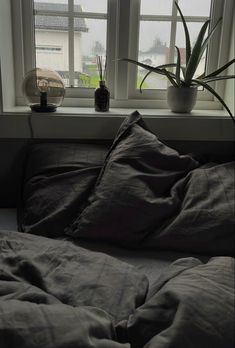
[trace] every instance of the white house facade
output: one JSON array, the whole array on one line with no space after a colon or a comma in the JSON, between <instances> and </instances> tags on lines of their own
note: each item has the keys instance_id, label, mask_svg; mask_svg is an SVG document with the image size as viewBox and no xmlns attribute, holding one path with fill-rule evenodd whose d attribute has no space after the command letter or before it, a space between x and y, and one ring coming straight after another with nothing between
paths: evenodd
<instances>
[{"instance_id":1,"label":"white house facade","mask_svg":"<svg viewBox=\"0 0 235 348\"><path fill-rule=\"evenodd\" d=\"M68 33L68 18L66 17L39 15L35 15L35 33L36 65L37 67L50 69L58 71L64 79L66 84L68 84L69 58L69 50L68 46L69 42ZM85 19L81 18L77 18L74 22L74 68L75 76L83 71L82 53L82 34L88 31ZM55 4L35 2L35 10L52 11L63 11L66 4ZM76 11L82 11L81 5L76 5Z\"/></svg>"}]
</instances>

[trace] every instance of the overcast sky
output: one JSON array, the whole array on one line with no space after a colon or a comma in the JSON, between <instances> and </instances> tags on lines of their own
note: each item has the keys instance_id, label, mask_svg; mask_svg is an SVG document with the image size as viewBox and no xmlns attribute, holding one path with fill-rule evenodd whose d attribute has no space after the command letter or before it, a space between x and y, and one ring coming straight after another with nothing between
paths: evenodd
<instances>
[{"instance_id":1,"label":"overcast sky","mask_svg":"<svg viewBox=\"0 0 235 348\"><path fill-rule=\"evenodd\" d=\"M157 36L161 41L169 45L170 35L170 22L142 22L140 26L140 51L146 51L151 47L154 40ZM94 42L99 41L105 46L106 30L106 25L104 20L95 20L87 19L87 25L89 29L89 33L83 33L83 39L82 41L84 53L86 54L91 51ZM211 0L179 0L179 4L185 16L187 15L194 16L209 16L209 13ZM141 0L141 14L167 15L171 14L173 0ZM107 12L107 0L74 0L76 4L82 5L83 11L102 12ZM185 43L183 29L181 24L179 23L177 33L176 44L181 47L185 47ZM203 23L189 23L189 29L193 42ZM68 0L35 0L39 2L60 3L68 3Z\"/></svg>"}]
</instances>

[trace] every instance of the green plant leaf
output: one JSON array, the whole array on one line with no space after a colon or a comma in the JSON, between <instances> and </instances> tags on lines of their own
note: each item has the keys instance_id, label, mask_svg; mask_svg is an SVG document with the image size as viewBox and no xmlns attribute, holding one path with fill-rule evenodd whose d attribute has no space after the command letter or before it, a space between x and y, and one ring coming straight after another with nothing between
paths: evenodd
<instances>
[{"instance_id":1,"label":"green plant leaf","mask_svg":"<svg viewBox=\"0 0 235 348\"><path fill-rule=\"evenodd\" d=\"M210 82L229 79L234 79L235 77L235 75L226 75L224 76L216 76L208 78L205 78L200 81L202 81L207 83Z\"/></svg>"},{"instance_id":2,"label":"green plant leaf","mask_svg":"<svg viewBox=\"0 0 235 348\"><path fill-rule=\"evenodd\" d=\"M132 63L141 67L147 70L158 73L164 75L165 75L162 70L157 67L153 67L149 65L142 63L139 62L132 59L126 58L117 59L120 61L125 61L131 63Z\"/></svg>"},{"instance_id":3,"label":"green plant leaf","mask_svg":"<svg viewBox=\"0 0 235 348\"><path fill-rule=\"evenodd\" d=\"M201 59L204 52L209 42L209 41L215 32L218 26L222 20L222 17L220 18L219 19L213 28L208 35L203 44L201 50L199 58L199 62L200 60Z\"/></svg>"},{"instance_id":4,"label":"green plant leaf","mask_svg":"<svg viewBox=\"0 0 235 348\"><path fill-rule=\"evenodd\" d=\"M222 104L229 114L235 125L235 119L232 114L232 113L227 105L215 90L210 86L206 83L200 80L196 79L192 80L192 82L194 82L202 86L215 96L220 102Z\"/></svg>"},{"instance_id":5,"label":"green plant leaf","mask_svg":"<svg viewBox=\"0 0 235 348\"><path fill-rule=\"evenodd\" d=\"M164 74L169 80L174 87L179 87L179 85L175 82L174 78L175 80L176 78L175 74L169 72L165 69L163 69L161 70L165 73Z\"/></svg>"},{"instance_id":6,"label":"green plant leaf","mask_svg":"<svg viewBox=\"0 0 235 348\"><path fill-rule=\"evenodd\" d=\"M176 63L168 63L170 64L165 64L157 66L157 68L161 69L164 68L172 67L176 67Z\"/></svg>"},{"instance_id":7,"label":"green plant leaf","mask_svg":"<svg viewBox=\"0 0 235 348\"><path fill-rule=\"evenodd\" d=\"M165 74L168 78L169 80L169 77L167 76L173 77L171 78L176 79L176 75L173 73L165 69L166 68L175 67L178 65L175 63L170 63L166 64L157 66L158 69L162 69L164 72L164 76ZM173 82L170 80L173 85L174 81ZM182 79L181 82L183 82Z\"/></svg>"},{"instance_id":8,"label":"green plant leaf","mask_svg":"<svg viewBox=\"0 0 235 348\"><path fill-rule=\"evenodd\" d=\"M126 61L132 63L141 67L152 72L158 73L167 77L172 84L173 85L176 87L178 87L177 83L173 80L176 79L176 78L175 74L172 73L167 71L166 69L162 69L158 67L153 67L139 62L128 58L121 58L120 61ZM173 63L169 65L172 66L176 66ZM164 65L160 65L160 67L162 66L166 66Z\"/></svg>"},{"instance_id":9,"label":"green plant leaf","mask_svg":"<svg viewBox=\"0 0 235 348\"><path fill-rule=\"evenodd\" d=\"M141 67L147 70L158 73L164 75L164 74L161 69L163 68L170 67L175 67L176 65L176 63L172 63L168 64L160 65L156 67L151 66L143 63L141 63L132 59L126 58L121 58L117 60L120 61L126 61L130 63L132 63Z\"/></svg>"},{"instance_id":10,"label":"green plant leaf","mask_svg":"<svg viewBox=\"0 0 235 348\"><path fill-rule=\"evenodd\" d=\"M157 66L157 68L161 68L159 69L164 68L170 67L174 67L177 65L174 63L168 63L170 64L166 64ZM141 82L140 87L140 91L142 94L142 88L143 84L147 78L152 72L153 71L149 71L144 77Z\"/></svg>"},{"instance_id":11,"label":"green plant leaf","mask_svg":"<svg viewBox=\"0 0 235 348\"><path fill-rule=\"evenodd\" d=\"M191 54L191 56L187 65L186 70L186 74L185 81L187 85L192 79L198 66L202 47L203 40L207 29L210 22L210 20L207 20L203 25L198 35L198 37L195 44Z\"/></svg>"},{"instance_id":12,"label":"green plant leaf","mask_svg":"<svg viewBox=\"0 0 235 348\"><path fill-rule=\"evenodd\" d=\"M186 45L186 64L188 64L191 54L191 45L189 32L185 19L179 6L176 1L175 4L180 14L184 29Z\"/></svg>"},{"instance_id":13,"label":"green plant leaf","mask_svg":"<svg viewBox=\"0 0 235 348\"><path fill-rule=\"evenodd\" d=\"M186 68L181 66L181 69L185 80Z\"/></svg>"},{"instance_id":14,"label":"green plant leaf","mask_svg":"<svg viewBox=\"0 0 235 348\"><path fill-rule=\"evenodd\" d=\"M176 74L176 81L179 87L181 84L180 74L181 70L181 57L179 48L176 46L175 45L177 52L177 59Z\"/></svg>"},{"instance_id":15,"label":"green plant leaf","mask_svg":"<svg viewBox=\"0 0 235 348\"><path fill-rule=\"evenodd\" d=\"M152 72L153 71L148 71L148 72L144 77L141 82L140 86L139 90L140 88L140 93L142 93L142 88L143 84L146 79Z\"/></svg>"},{"instance_id":16,"label":"green plant leaf","mask_svg":"<svg viewBox=\"0 0 235 348\"><path fill-rule=\"evenodd\" d=\"M219 74L225 70L231 65L234 63L235 63L235 58L233 59L221 67L215 71L203 77L202 78L204 79L215 76Z\"/></svg>"}]
</instances>

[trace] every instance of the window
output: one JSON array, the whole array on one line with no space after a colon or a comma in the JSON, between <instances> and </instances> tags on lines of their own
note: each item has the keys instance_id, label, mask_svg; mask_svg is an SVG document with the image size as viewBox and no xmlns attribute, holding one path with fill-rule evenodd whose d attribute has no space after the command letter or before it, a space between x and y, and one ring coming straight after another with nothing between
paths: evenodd
<instances>
[{"instance_id":1,"label":"window","mask_svg":"<svg viewBox=\"0 0 235 348\"><path fill-rule=\"evenodd\" d=\"M176 55L175 44L179 47L182 59L184 59L186 51L185 48L185 36L181 19L173 0L140 0L139 19L137 26L138 36L135 59L146 64L155 66L172 62L176 62ZM188 24L192 46L203 24L208 18L212 18L211 23L214 23L222 15L223 9L222 2L215 0L177 0ZM144 93L140 94L139 89L140 84L147 71L136 66L131 68L134 77L131 81L129 87L129 96L133 98L151 99L158 95L158 99L165 99L166 93L165 91L169 84L168 80L163 76L156 74L150 74L142 86ZM218 30L203 56L197 71L197 77L206 70L214 70L219 63L217 59L219 55L219 42L220 30ZM211 94L202 90L199 96L200 100L212 100ZM216 47L216 54L210 49L213 41L213 47Z\"/></svg>"},{"instance_id":2,"label":"window","mask_svg":"<svg viewBox=\"0 0 235 348\"><path fill-rule=\"evenodd\" d=\"M107 25L107 0L100 0L99 2L91 0L33 0L34 10L34 24L36 51L36 65L41 67L58 71L64 81L66 87L74 87L93 88L97 86L98 82L98 76L96 66L96 54L101 55L104 62L106 57ZM47 48L54 43L62 45L61 51L63 55L57 56L58 50L50 48L51 56L44 54L38 48L45 44Z\"/></svg>"},{"instance_id":3,"label":"window","mask_svg":"<svg viewBox=\"0 0 235 348\"><path fill-rule=\"evenodd\" d=\"M176 55L175 44L179 47L183 64L186 57L185 43L183 25L172 0L159 0L156 7L156 0L141 0L139 35L138 60L150 65L156 66L176 61ZM211 0L196 0L198 1L179 0L179 4L185 16L189 30L192 43L194 43L202 25L210 16ZM145 82L143 88L148 89L167 89L167 80L159 75L151 74ZM206 54L205 54L198 69L197 74L198 76L205 71L205 64ZM143 78L146 73L146 71L142 69L138 69L137 87L139 88L139 83ZM146 32L148 32L149 36L146 36Z\"/></svg>"},{"instance_id":4,"label":"window","mask_svg":"<svg viewBox=\"0 0 235 348\"><path fill-rule=\"evenodd\" d=\"M141 99L141 107L165 107L167 80L159 75L151 74L143 85L144 92L139 94L139 85L146 71L139 69L135 65L120 61L119 58L127 57L153 65L176 61L175 44L179 47L183 58L185 54L185 44L182 23L173 0L22 0L16 1L12 0L14 24L14 33L22 33L22 45L15 41L16 62L22 61L22 69L17 69L16 91L18 104L23 103L20 86L25 72L36 66L57 70L64 80L66 87L66 97L64 105L79 106L92 106L94 89L98 83L98 77L96 65L96 54L101 55L104 62L107 55L107 82L111 92L112 106L125 107L139 107ZM198 69L198 75L206 70L208 72L225 63L228 54L229 40L225 40L232 21L232 12L233 0L177 0L186 18L192 39L196 37L204 21L210 16L212 25L222 16L226 18L215 35ZM201 108L212 107L213 97L206 91L201 90L199 94L199 105L201 100ZM19 22L18 13L22 13L22 21ZM218 84L217 90L222 91L223 86Z\"/></svg>"},{"instance_id":5,"label":"window","mask_svg":"<svg viewBox=\"0 0 235 348\"><path fill-rule=\"evenodd\" d=\"M36 54L41 53L62 53L62 47L46 46L37 45L35 48L36 48ZM38 65L42 66L42 62L41 64Z\"/></svg>"}]
</instances>

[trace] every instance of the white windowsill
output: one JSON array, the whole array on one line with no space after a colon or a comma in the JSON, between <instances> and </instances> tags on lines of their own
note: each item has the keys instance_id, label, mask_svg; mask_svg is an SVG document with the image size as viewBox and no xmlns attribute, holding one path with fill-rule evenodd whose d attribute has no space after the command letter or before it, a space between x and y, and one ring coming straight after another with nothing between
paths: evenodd
<instances>
[{"instance_id":1,"label":"white windowsill","mask_svg":"<svg viewBox=\"0 0 235 348\"><path fill-rule=\"evenodd\" d=\"M96 112L94 108L90 107L58 107L56 112L52 113L32 113L36 116L65 116L83 116L85 115L94 117L105 116L109 117L116 116L126 116L133 112L133 111L138 110L143 116L147 116L157 118L161 117L182 118L186 118L190 117L194 118L203 117L203 118L212 117L216 119L220 118L227 119L225 118L231 119L225 110L195 110L190 113L172 113L169 109L133 108L112 108L107 112ZM15 106L5 109L2 115L16 114L29 114L32 112L28 106Z\"/></svg>"},{"instance_id":2,"label":"white windowsill","mask_svg":"<svg viewBox=\"0 0 235 348\"><path fill-rule=\"evenodd\" d=\"M0 138L31 138L29 120L31 120L34 136L35 138L74 139L112 139L115 135L118 128L125 117L135 110L135 108L111 108L109 112L102 113L94 111L94 108L84 107L61 107L54 113L31 113L30 107L20 106L7 109L0 117ZM192 140L225 141L235 141L235 126L228 114L223 110L196 110L189 114L178 114L170 112L168 109L137 109L143 116L150 129L162 139L167 140Z\"/></svg>"}]
</instances>

